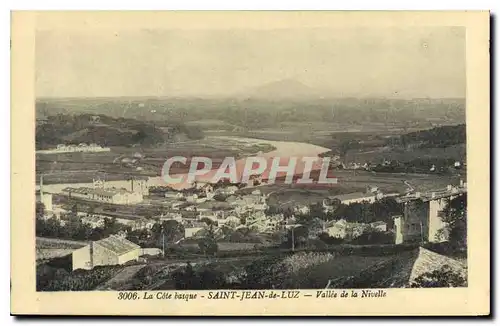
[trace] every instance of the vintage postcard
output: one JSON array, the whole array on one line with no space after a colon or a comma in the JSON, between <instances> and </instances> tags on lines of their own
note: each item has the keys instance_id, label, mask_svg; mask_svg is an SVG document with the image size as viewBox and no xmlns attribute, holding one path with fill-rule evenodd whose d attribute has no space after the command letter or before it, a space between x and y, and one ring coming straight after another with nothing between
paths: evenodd
<instances>
[{"instance_id":1,"label":"vintage postcard","mask_svg":"<svg viewBox=\"0 0 500 326\"><path fill-rule=\"evenodd\" d=\"M309 316L486 315L490 314L489 71L489 12L444 12L131 12L12 12L12 186L11 313L18 315L294 315Z\"/></svg>"}]
</instances>

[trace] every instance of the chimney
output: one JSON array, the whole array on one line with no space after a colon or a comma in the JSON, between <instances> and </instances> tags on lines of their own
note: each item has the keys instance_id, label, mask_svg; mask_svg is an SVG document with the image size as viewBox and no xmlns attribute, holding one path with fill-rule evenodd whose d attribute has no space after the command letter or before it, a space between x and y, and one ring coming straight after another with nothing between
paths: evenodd
<instances>
[{"instance_id":1,"label":"chimney","mask_svg":"<svg viewBox=\"0 0 500 326\"><path fill-rule=\"evenodd\" d=\"M92 241L91 240L89 245L90 261L90 268L93 269L94 267L94 242Z\"/></svg>"},{"instance_id":2,"label":"chimney","mask_svg":"<svg viewBox=\"0 0 500 326\"><path fill-rule=\"evenodd\" d=\"M436 196L436 193L434 192L431 193L431 197L433 200Z\"/></svg>"},{"instance_id":3,"label":"chimney","mask_svg":"<svg viewBox=\"0 0 500 326\"><path fill-rule=\"evenodd\" d=\"M447 191L451 191L452 189L452 185L447 185Z\"/></svg>"}]
</instances>

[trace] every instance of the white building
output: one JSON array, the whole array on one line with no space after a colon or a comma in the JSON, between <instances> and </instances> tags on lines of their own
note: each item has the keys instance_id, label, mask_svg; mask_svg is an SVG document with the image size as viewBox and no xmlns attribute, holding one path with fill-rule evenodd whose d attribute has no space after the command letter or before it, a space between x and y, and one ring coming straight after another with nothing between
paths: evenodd
<instances>
[{"instance_id":1,"label":"white building","mask_svg":"<svg viewBox=\"0 0 500 326\"><path fill-rule=\"evenodd\" d=\"M235 228L240 225L241 225L241 219L235 216L229 216L225 218L220 220L219 222L223 225L233 228Z\"/></svg>"},{"instance_id":2,"label":"white building","mask_svg":"<svg viewBox=\"0 0 500 326\"><path fill-rule=\"evenodd\" d=\"M331 237L343 239L347 237L348 232L347 227L348 229L348 224L346 220L342 219L332 223L328 226L326 228L326 233Z\"/></svg>"},{"instance_id":3,"label":"white building","mask_svg":"<svg viewBox=\"0 0 500 326\"><path fill-rule=\"evenodd\" d=\"M181 221L182 219L182 214L178 212L169 212L165 214L162 214L160 217L160 221L165 221L170 220Z\"/></svg>"},{"instance_id":4,"label":"white building","mask_svg":"<svg viewBox=\"0 0 500 326\"><path fill-rule=\"evenodd\" d=\"M142 193L138 192L131 192L127 190L123 189L107 188L94 188L86 187L76 188L66 187L61 192L71 198L78 198L86 200L95 201L114 204L120 204L127 205L140 203L143 201L143 197Z\"/></svg>"},{"instance_id":5,"label":"white building","mask_svg":"<svg viewBox=\"0 0 500 326\"><path fill-rule=\"evenodd\" d=\"M199 226L197 227L185 227L185 233L184 238L190 238L196 236L196 234L200 231L204 229L204 228Z\"/></svg>"},{"instance_id":6,"label":"white building","mask_svg":"<svg viewBox=\"0 0 500 326\"><path fill-rule=\"evenodd\" d=\"M166 191L164 195L165 198L172 198L179 199L184 198L184 194L181 192Z\"/></svg>"},{"instance_id":7,"label":"white building","mask_svg":"<svg viewBox=\"0 0 500 326\"><path fill-rule=\"evenodd\" d=\"M143 218L139 218L141 219L129 220L129 222L125 224L131 226L132 231L137 230L151 230L156 223L156 221L149 219Z\"/></svg>"},{"instance_id":8,"label":"white building","mask_svg":"<svg viewBox=\"0 0 500 326\"><path fill-rule=\"evenodd\" d=\"M386 223L382 221L378 221L376 222L370 223L370 227L371 227L378 231L382 232L386 232L387 230L387 223Z\"/></svg>"},{"instance_id":9,"label":"white building","mask_svg":"<svg viewBox=\"0 0 500 326\"><path fill-rule=\"evenodd\" d=\"M227 195L231 195L235 193L238 189L238 187L236 186L227 186L229 187L225 187L217 189L215 192L220 194Z\"/></svg>"},{"instance_id":10,"label":"white building","mask_svg":"<svg viewBox=\"0 0 500 326\"><path fill-rule=\"evenodd\" d=\"M82 223L90 225L93 228L104 227L105 221L106 220L102 217L95 215L85 215L87 216L82 216L80 220L81 220Z\"/></svg>"},{"instance_id":11,"label":"white building","mask_svg":"<svg viewBox=\"0 0 500 326\"><path fill-rule=\"evenodd\" d=\"M308 205L301 205L303 206L298 206L294 207L294 212L297 214L304 214L302 215L308 214L310 213L310 209Z\"/></svg>"},{"instance_id":12,"label":"white building","mask_svg":"<svg viewBox=\"0 0 500 326\"><path fill-rule=\"evenodd\" d=\"M141 253L141 249L138 245L118 236L113 235L109 237L98 241L91 241L89 245L73 251L72 256L72 269L91 269L96 266L113 265L120 265L133 260L137 260Z\"/></svg>"},{"instance_id":13,"label":"white building","mask_svg":"<svg viewBox=\"0 0 500 326\"><path fill-rule=\"evenodd\" d=\"M109 152L111 148L103 147L102 147L96 144L92 144L88 145L84 143L80 143L79 145L71 145L59 144L55 149L43 150L36 151L37 154L54 154L63 153L84 152Z\"/></svg>"}]
</instances>

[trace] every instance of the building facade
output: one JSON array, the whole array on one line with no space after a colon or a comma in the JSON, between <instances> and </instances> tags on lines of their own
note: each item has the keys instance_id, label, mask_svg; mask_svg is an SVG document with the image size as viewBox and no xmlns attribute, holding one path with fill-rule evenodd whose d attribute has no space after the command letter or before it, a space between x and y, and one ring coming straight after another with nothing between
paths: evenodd
<instances>
[{"instance_id":1,"label":"building facade","mask_svg":"<svg viewBox=\"0 0 500 326\"><path fill-rule=\"evenodd\" d=\"M116 265L120 265L133 260L137 260L141 254L141 248L136 244L129 241L124 238L113 235L109 237L98 241L92 241L86 246L72 252L72 270L81 269L91 269L97 266Z\"/></svg>"},{"instance_id":2,"label":"building facade","mask_svg":"<svg viewBox=\"0 0 500 326\"><path fill-rule=\"evenodd\" d=\"M93 188L87 187L75 188L67 187L61 192L71 198L78 198L86 200L95 201L106 203L127 205L140 203L143 201L143 197L142 193L138 192L131 192L125 189L105 188Z\"/></svg>"}]
</instances>

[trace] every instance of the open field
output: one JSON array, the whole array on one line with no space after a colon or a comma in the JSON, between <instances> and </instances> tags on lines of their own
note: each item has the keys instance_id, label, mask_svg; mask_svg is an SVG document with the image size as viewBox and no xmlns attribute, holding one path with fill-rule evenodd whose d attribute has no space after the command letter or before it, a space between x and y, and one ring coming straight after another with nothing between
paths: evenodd
<instances>
[{"instance_id":1,"label":"open field","mask_svg":"<svg viewBox=\"0 0 500 326\"><path fill-rule=\"evenodd\" d=\"M36 237L36 248L39 249L77 249L82 247L86 245L87 243L82 241L66 240L62 239L48 238L40 237Z\"/></svg>"},{"instance_id":2,"label":"open field","mask_svg":"<svg viewBox=\"0 0 500 326\"><path fill-rule=\"evenodd\" d=\"M175 156L182 156L189 158L196 156L212 157L214 169L220 164L225 157L239 157L257 154L259 152L268 152L275 149L272 145L262 142L251 143L228 139L210 138L201 139L164 145L160 147L112 147L110 152L92 153L36 154L37 183L40 174L44 174L44 184L59 183L78 183L91 182L97 174L106 175L106 180L120 180L127 176L140 176L144 177L160 175L163 165L168 158ZM124 164L122 160L133 157L137 152L143 157L133 164ZM178 165L171 168L171 174L187 172L188 166Z\"/></svg>"},{"instance_id":3,"label":"open field","mask_svg":"<svg viewBox=\"0 0 500 326\"><path fill-rule=\"evenodd\" d=\"M81 241L77 241L60 239L50 238L36 237L36 261L47 260L65 256L71 254L74 250L83 247L88 243Z\"/></svg>"}]
</instances>

